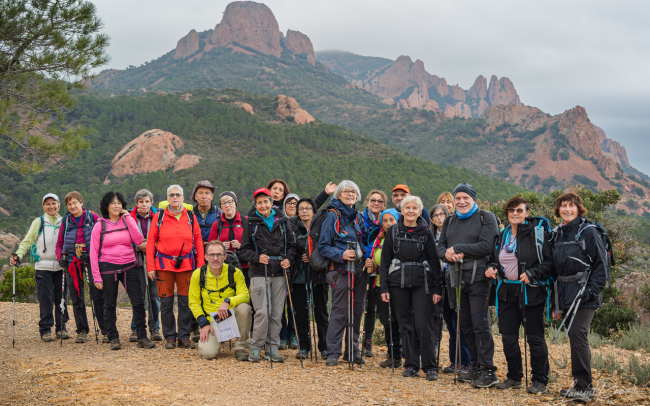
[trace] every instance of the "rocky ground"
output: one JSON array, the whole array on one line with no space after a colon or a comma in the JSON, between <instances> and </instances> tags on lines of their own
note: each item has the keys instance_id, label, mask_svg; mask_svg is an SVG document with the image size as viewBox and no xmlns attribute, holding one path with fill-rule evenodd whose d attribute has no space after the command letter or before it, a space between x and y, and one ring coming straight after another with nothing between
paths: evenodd
<instances>
[{"instance_id":1,"label":"rocky ground","mask_svg":"<svg viewBox=\"0 0 650 406\"><path fill-rule=\"evenodd\" d=\"M423 378L408 379L401 376L401 369L394 374L378 365L386 355L386 347L375 347L376 356L361 368L349 371L346 363L334 368L326 368L323 361L306 361L302 370L293 350L282 351L287 361L270 368L268 361L257 364L236 361L227 344L221 347L225 350L216 360L206 361L199 357L196 350L166 350L159 344L152 350L137 349L135 343L128 343L130 309L118 309L118 327L122 335L123 350L110 352L108 346L91 341L85 344L77 344L65 339L61 348L58 341L44 344L38 336L38 307L34 304L16 304L16 346L12 349L12 303L0 303L0 370L3 380L0 390L0 405L75 404L127 405L134 404L161 405L212 405L281 404L286 405L325 404L374 404L491 405L552 404L570 403L556 395L560 389L570 385L570 366L561 370L551 362L552 373L557 376L557 382L549 384L549 395L531 396L523 390L500 391L496 389L474 390L467 384L454 384L451 376L443 374L438 382L428 382ZM599 397L592 404L616 405L625 404L650 404L650 391L645 387L634 387L617 375L594 371ZM606 345L591 352L616 355L618 362L627 364L630 358L635 356L646 362L650 361L648 353L635 353ZM499 368L499 379L505 379L505 360L497 336L495 360ZM568 345L555 345L549 349L557 361L569 356ZM68 331L74 331L74 321L70 320ZM442 354L447 354L447 347L443 344Z\"/></svg>"}]
</instances>

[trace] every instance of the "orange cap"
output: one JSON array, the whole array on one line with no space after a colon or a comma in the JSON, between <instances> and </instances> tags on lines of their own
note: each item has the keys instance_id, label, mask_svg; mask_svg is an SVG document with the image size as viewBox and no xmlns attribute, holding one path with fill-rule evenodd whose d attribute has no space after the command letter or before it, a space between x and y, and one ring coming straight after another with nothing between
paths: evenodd
<instances>
[{"instance_id":1,"label":"orange cap","mask_svg":"<svg viewBox=\"0 0 650 406\"><path fill-rule=\"evenodd\" d=\"M410 194L411 193L408 187L409 186L407 186L403 184L397 184L392 190L392 192L395 192L397 190L403 190Z\"/></svg>"}]
</instances>

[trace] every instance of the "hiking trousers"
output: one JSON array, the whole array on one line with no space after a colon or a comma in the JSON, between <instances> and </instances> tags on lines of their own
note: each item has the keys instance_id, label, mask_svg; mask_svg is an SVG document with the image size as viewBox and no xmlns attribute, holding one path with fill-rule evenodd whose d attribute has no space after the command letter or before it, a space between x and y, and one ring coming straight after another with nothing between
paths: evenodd
<instances>
[{"instance_id":1,"label":"hiking trousers","mask_svg":"<svg viewBox=\"0 0 650 406\"><path fill-rule=\"evenodd\" d=\"M411 368L416 371L421 369L426 372L437 370L434 345L436 339L433 334L433 293L427 294L424 287L403 288L390 286L390 297L394 302L402 338L405 368Z\"/></svg>"},{"instance_id":2,"label":"hiking trousers","mask_svg":"<svg viewBox=\"0 0 650 406\"><path fill-rule=\"evenodd\" d=\"M514 295L509 295L509 300L500 300L498 319L499 331L502 336L503 348L508 367L507 378L520 382L524 376L522 365L522 355L519 340L519 330L523 323L523 311L518 297ZM532 382L540 382L547 385L549 370L548 351L544 335L544 312L545 302L532 306L526 306L526 335L532 373Z\"/></svg>"},{"instance_id":3,"label":"hiking trousers","mask_svg":"<svg viewBox=\"0 0 650 406\"><path fill-rule=\"evenodd\" d=\"M345 348L345 353L342 352L342 341L345 335L345 343L347 347L349 338L346 333L348 321L348 277L347 272L331 271L327 273L327 280L332 290L332 305L329 323L327 333L327 345L328 357L340 357L343 353L347 357L349 349ZM353 350L354 357L360 357L359 340L361 322L365 300L366 287L368 275L367 272L362 271L361 266L356 265L355 268L353 292L354 290L353 314L354 314L353 337Z\"/></svg>"},{"instance_id":4,"label":"hiking trousers","mask_svg":"<svg viewBox=\"0 0 650 406\"><path fill-rule=\"evenodd\" d=\"M119 333L116 325L116 308L119 284L121 283L129 296L137 328L137 339L147 338L146 328L144 303L142 299L140 281L138 274L144 271L142 267L137 267L115 274L102 274L104 305L104 318L107 331L108 339L112 340L119 337ZM100 272L109 271L120 269L126 266L107 263L100 263Z\"/></svg>"},{"instance_id":5,"label":"hiking trousers","mask_svg":"<svg viewBox=\"0 0 650 406\"><path fill-rule=\"evenodd\" d=\"M296 313L296 321L298 333L300 340L300 350L312 351L311 328L310 311L308 301L308 297L310 293L308 290L309 284L300 284L294 283L293 288L292 297ZM314 316L318 341L317 344L319 352L327 350L327 345L326 340L328 325L328 315L327 306L329 285L325 284L313 286L314 312Z\"/></svg>"},{"instance_id":6,"label":"hiking trousers","mask_svg":"<svg viewBox=\"0 0 650 406\"><path fill-rule=\"evenodd\" d=\"M190 281L193 271L174 272L157 270L156 277L158 292L161 299L161 317L163 334L166 339L173 339L184 340L190 338L190 334L191 312L189 306L188 294ZM178 320L176 320L174 313L174 287L176 287L178 307ZM178 323L178 332L176 325Z\"/></svg>"},{"instance_id":7,"label":"hiking trousers","mask_svg":"<svg viewBox=\"0 0 650 406\"><path fill-rule=\"evenodd\" d=\"M571 362L572 376L575 381L575 389L578 391L585 391L592 388L591 359L590 349L588 339L588 335L591 323L595 313L596 309L579 308L576 313L571 328L568 332L571 352Z\"/></svg>"},{"instance_id":8,"label":"hiking trousers","mask_svg":"<svg viewBox=\"0 0 650 406\"><path fill-rule=\"evenodd\" d=\"M63 317L63 323L60 305L62 296L65 297L68 289L67 285L63 288L66 292L62 292L62 282L63 270L59 271L35 270L35 279L40 313L39 328L39 332L41 336L47 333L51 333L51 327L56 323L55 331L58 332L62 330L66 330L66 324L69 320L69 316L66 302ZM54 317L53 314L53 305L54 307Z\"/></svg>"},{"instance_id":9,"label":"hiking trousers","mask_svg":"<svg viewBox=\"0 0 650 406\"><path fill-rule=\"evenodd\" d=\"M240 337L235 339L235 351L240 350L245 350L250 336L250 328L252 321L252 309L248 303L241 303L233 308L233 313L235 317L240 335ZM216 358L218 356L221 344L214 334L208 334L208 340L204 342L199 341L198 346L199 355L204 359L208 360Z\"/></svg>"},{"instance_id":10,"label":"hiking trousers","mask_svg":"<svg viewBox=\"0 0 650 406\"><path fill-rule=\"evenodd\" d=\"M89 294L92 298L92 302L95 312L96 321L103 336L108 333L105 323L104 308L104 296L102 291L95 287L92 273L89 268L87 273L85 267L90 267L90 264L83 264L83 270L75 268L77 275L79 291L75 288L74 282L68 271L66 277L70 298L73 308L73 313L75 320L77 335L83 331L89 334L90 330L86 311L85 296L85 285L84 281L88 278ZM83 271L83 277L81 274Z\"/></svg>"},{"instance_id":11,"label":"hiking trousers","mask_svg":"<svg viewBox=\"0 0 650 406\"><path fill-rule=\"evenodd\" d=\"M281 320L280 341L288 341L291 336L296 336L296 331L291 313L291 308L288 297L285 300L285 307L286 311L283 310Z\"/></svg>"},{"instance_id":12,"label":"hiking trousers","mask_svg":"<svg viewBox=\"0 0 650 406\"><path fill-rule=\"evenodd\" d=\"M364 340L372 340L375 328L377 317L377 309L378 301L381 301L380 287L375 285L377 276L369 276L370 282L369 280L370 285L367 293L368 295L364 318Z\"/></svg>"},{"instance_id":13,"label":"hiking trousers","mask_svg":"<svg viewBox=\"0 0 650 406\"><path fill-rule=\"evenodd\" d=\"M447 296L446 295L442 303L443 319L449 333L449 353L450 363L455 363L456 336L456 323L457 319L455 310L450 307ZM460 364L464 366L471 365L471 356L466 341L462 332L460 332Z\"/></svg>"},{"instance_id":14,"label":"hiking trousers","mask_svg":"<svg viewBox=\"0 0 650 406\"><path fill-rule=\"evenodd\" d=\"M149 331L159 330L160 326L160 322L159 318L160 314L160 299L158 293L157 284L155 280L148 279L148 284L149 290L148 294L150 299L151 310L153 322L153 326L150 319L147 317ZM147 273L143 270L139 275L142 291L142 299L145 304L145 310L148 310L148 306L146 302L146 296L147 282L144 278L148 278ZM133 311L131 326L131 331L136 331L137 329L135 321L135 311Z\"/></svg>"},{"instance_id":15,"label":"hiking trousers","mask_svg":"<svg viewBox=\"0 0 650 406\"><path fill-rule=\"evenodd\" d=\"M285 299L287 292L284 276L277 276L273 277L268 277L268 289L270 304L270 321L268 317L268 312L265 277L251 277L251 289L250 293L255 312L253 324L253 330L250 342L250 346L251 350L261 350L265 345L269 336L270 338L270 353L278 352L278 346L280 342L281 319L284 308Z\"/></svg>"},{"instance_id":16,"label":"hiking trousers","mask_svg":"<svg viewBox=\"0 0 650 406\"><path fill-rule=\"evenodd\" d=\"M482 281L476 281L472 284L464 283L461 289L461 301L460 324L461 330L464 334L471 356L472 364L484 366L493 371L496 371L493 361L494 349L494 344L490 326L490 313L485 318L487 302L489 291L489 283L487 279ZM479 346L483 329L484 329L483 339L481 349ZM480 272L485 272L481 268Z\"/></svg>"}]
</instances>

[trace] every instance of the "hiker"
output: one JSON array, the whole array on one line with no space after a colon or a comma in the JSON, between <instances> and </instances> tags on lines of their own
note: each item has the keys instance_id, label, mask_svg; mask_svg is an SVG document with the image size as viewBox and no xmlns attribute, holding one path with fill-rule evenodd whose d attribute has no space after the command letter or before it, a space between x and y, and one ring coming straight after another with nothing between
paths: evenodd
<instances>
[{"instance_id":1,"label":"hiker","mask_svg":"<svg viewBox=\"0 0 650 406\"><path fill-rule=\"evenodd\" d=\"M476 192L473 186L463 182L454 189L456 213L448 217L444 220L437 247L438 258L445 260L450 266L449 276L461 283L460 298L460 328L463 333L471 355L472 369L468 372L461 372L460 377L461 382L472 382L473 386L479 388L487 388L495 385L499 382L496 376L496 367L493 362L494 345L490 327L490 316L487 312L491 283L485 275L485 270L494 246L494 242L498 232L496 216L490 212L479 209L476 203ZM451 303L456 303L455 287L447 281L447 293Z\"/></svg>"},{"instance_id":2,"label":"hiker","mask_svg":"<svg viewBox=\"0 0 650 406\"><path fill-rule=\"evenodd\" d=\"M188 303L189 284L193 270L204 265L204 251L200 228L194 212L183 206L183 188L178 185L170 185L167 190L168 207L154 214L148 234L146 251L148 276L152 282L155 278L161 302L161 314L163 333L166 340L165 349L174 349L178 340L178 348L189 349L195 348L195 344L190 340L191 322L191 313ZM174 312L174 296L176 290L178 309L178 331Z\"/></svg>"},{"instance_id":3,"label":"hiker","mask_svg":"<svg viewBox=\"0 0 650 406\"><path fill-rule=\"evenodd\" d=\"M270 190L264 188L258 188L253 195L255 207L249 211L242 238L241 257L249 263L249 273L251 286L250 293L255 312L252 338L248 341L250 346L249 361L260 362L260 351L269 339L264 355L264 359L270 359L274 362L283 362L284 358L279 355L278 349L281 318L287 292L284 271L289 269L296 256L295 244L291 230L287 223L288 218L278 209L272 207L273 203Z\"/></svg>"},{"instance_id":4,"label":"hiker","mask_svg":"<svg viewBox=\"0 0 650 406\"><path fill-rule=\"evenodd\" d=\"M316 326L315 332L318 339L318 349L323 359L327 359L327 345L326 338L329 321L327 305L329 290L325 273L313 270L309 265L307 239L311 221L316 211L316 204L311 198L301 198L298 202L298 217L290 220L291 227L296 239L296 249L299 260L293 265L294 273L292 291L293 302L295 307L297 328L300 338L300 352L295 356L306 359L310 352L317 350L312 348L312 337L310 325L309 301L313 299L313 316Z\"/></svg>"},{"instance_id":5,"label":"hiker","mask_svg":"<svg viewBox=\"0 0 650 406\"><path fill-rule=\"evenodd\" d=\"M92 230L99 216L95 213L83 207L84 200L80 192L74 191L67 194L64 198L64 203L68 210L62 221L56 245L56 254L60 266L68 270L66 277L72 302L77 334L75 343L84 343L88 341L89 325L86 310L84 288L84 280L88 279L87 281L97 324L98 324L102 335L102 343L110 343L107 330L104 321L104 301L103 294L94 284L93 274L90 270L90 257L89 253Z\"/></svg>"},{"instance_id":6,"label":"hiker","mask_svg":"<svg viewBox=\"0 0 650 406\"><path fill-rule=\"evenodd\" d=\"M499 331L502 337L504 355L508 364L507 379L495 386L499 389L519 389L523 387L521 382L523 375L519 337L520 325L525 328L526 341L530 349L530 358L532 373L532 385L526 389L529 394L547 393L549 368L548 353L544 332L544 310L547 304L549 284L546 280L553 275L553 260L550 240L550 223L545 224L545 219L531 218L528 202L522 196L515 196L508 201L504 207L504 213L507 217L509 224L497 240L490 266L485 273L488 278L500 279L497 286L496 306ZM539 229L542 241L539 247L535 231ZM525 306L525 321L522 306Z\"/></svg>"},{"instance_id":7,"label":"hiker","mask_svg":"<svg viewBox=\"0 0 650 406\"><path fill-rule=\"evenodd\" d=\"M287 348L294 349L298 349L298 343L296 331L296 327L293 322L293 318L287 316L287 313L283 311L281 320L280 341L279 350L286 350ZM289 193L284 199L282 208L283 212L288 219L295 218L297 214L297 203L300 198L297 194ZM291 309L288 297L285 300L285 307L290 313Z\"/></svg>"},{"instance_id":8,"label":"hiker","mask_svg":"<svg viewBox=\"0 0 650 406\"><path fill-rule=\"evenodd\" d=\"M454 202L454 198L450 192L444 192L439 195L439 196L437 200L437 204L443 206L447 209L448 213L453 213L455 210Z\"/></svg>"},{"instance_id":9,"label":"hiker","mask_svg":"<svg viewBox=\"0 0 650 406\"><path fill-rule=\"evenodd\" d=\"M153 215L157 213L157 209L153 208L153 195L148 189L142 189L136 192L134 199L135 203L135 207L131 210L130 215L134 219L139 230L145 238L143 242L136 246L140 262L143 266L143 272L139 272L140 284L142 289L143 301L147 310L146 301L147 285L149 289L148 293L150 302L151 315L149 319L149 329L153 341L162 341L163 337L160 331L160 323L159 319L160 311L160 300L158 293L157 284L153 281L147 283L148 276L146 270L146 240L152 221ZM135 322L135 312L132 317L131 327L132 333L128 340L131 342L137 342L137 328Z\"/></svg>"},{"instance_id":10,"label":"hiker","mask_svg":"<svg viewBox=\"0 0 650 406\"><path fill-rule=\"evenodd\" d=\"M381 228L379 224L379 218L382 212L386 208L388 196L381 190L372 190L365 198L363 214L365 227L368 232L364 236L362 241L366 255L366 259L365 268L369 275L369 283L366 301L367 300L364 318L364 337L362 341L362 346L363 356L368 357L373 357L372 346L373 336L376 322L377 306L380 299L379 285L377 283L377 270L371 257L372 248Z\"/></svg>"},{"instance_id":11,"label":"hiker","mask_svg":"<svg viewBox=\"0 0 650 406\"><path fill-rule=\"evenodd\" d=\"M336 366L342 353L341 344L348 321L349 306L352 305L353 321L353 338L346 333L346 349L345 356L347 361L359 364L365 363L360 355L359 344L359 333L365 299L365 293L368 274L362 269L365 254L360 244L361 236L365 230L363 216L357 212L356 204L361 198L361 193L358 186L350 180L343 180L337 187L330 205L331 209L323 220L318 245L321 255L331 261L331 270L327 274L327 280L332 290L332 305L327 334L327 347L328 355L326 366ZM353 295L348 288L353 277ZM348 348L351 337L353 342L352 348ZM349 243L353 244L355 249L348 249Z\"/></svg>"},{"instance_id":12,"label":"hiker","mask_svg":"<svg viewBox=\"0 0 650 406\"><path fill-rule=\"evenodd\" d=\"M381 265L379 269L381 283L381 297L384 302L388 302L392 298L396 311L402 338L405 366L402 377L417 377L421 368L429 381L438 379L434 345L435 339L433 332L433 306L441 300L442 286L440 266L436 252L434 236L421 215L423 208L421 199L416 196L406 196L401 203L402 212L397 224L392 226L387 230L382 252Z\"/></svg>"},{"instance_id":13,"label":"hiker","mask_svg":"<svg viewBox=\"0 0 650 406\"><path fill-rule=\"evenodd\" d=\"M446 296L439 304L442 311L442 316L449 333L449 351L450 365L442 369L442 373L459 373L463 371L467 372L471 370L471 356L466 341L462 332L460 334L460 359L459 365L455 365L456 333L456 319L454 310L450 306L451 297ZM440 236L443 223L445 219L450 213L445 203L441 203L432 207L430 211L431 215L431 229L435 238L437 244ZM449 265L442 260L440 261L443 278L442 285L446 288L446 283L445 276L449 269ZM434 317L434 324L438 319L439 315L436 310ZM436 339L441 336L439 330Z\"/></svg>"},{"instance_id":14,"label":"hiker","mask_svg":"<svg viewBox=\"0 0 650 406\"><path fill-rule=\"evenodd\" d=\"M248 273L249 264L241 259L240 251L244 225L246 217L237 212L237 206L238 202L236 194L231 191L225 191L219 195L219 201L222 212L220 217L217 221L213 223L209 234L208 241L218 240L224 243L225 249L236 253L241 264L241 270L245 278L247 287L250 287L250 279Z\"/></svg>"},{"instance_id":15,"label":"hiker","mask_svg":"<svg viewBox=\"0 0 650 406\"><path fill-rule=\"evenodd\" d=\"M387 359L379 364L382 368L398 368L402 367L402 342L396 309L392 299L387 302L381 300L381 279L378 275L375 279L375 284L374 288L379 299L377 303L377 309L380 321L384 329L384 335L387 348ZM400 215L395 208L383 210L379 217L379 223L381 230L373 246L371 253L371 257L374 263L374 268L379 269L381 262L382 250L385 239L386 233L391 226L397 223Z\"/></svg>"},{"instance_id":16,"label":"hiker","mask_svg":"<svg viewBox=\"0 0 650 406\"><path fill-rule=\"evenodd\" d=\"M207 360L216 358L219 353L220 342L211 324L213 320L211 314L216 312L221 320L225 320L231 312L235 317L240 335L235 341L235 358L241 361L248 361L248 355L246 350L252 319L252 310L249 304L249 292L246 286L244 276L241 270L224 262L226 258L226 249L224 243L218 240L212 240L205 247L207 264L196 270L192 274L189 291L189 306L201 329L198 345L198 353L202 358Z\"/></svg>"},{"instance_id":17,"label":"hiker","mask_svg":"<svg viewBox=\"0 0 650 406\"><path fill-rule=\"evenodd\" d=\"M560 395L587 403L591 397L595 397L591 371L591 357L588 336L592 320L597 309L602 306L602 291L609 277L609 253L597 227L586 218L587 210L582 203L582 199L573 191L562 194L555 200L554 215L561 218L562 224L556 229L553 247L553 261L558 280L555 285L553 319L557 320L570 309L575 300L577 309L574 314L568 333L571 352L571 372L576 386L567 390L561 390Z\"/></svg>"},{"instance_id":18,"label":"hiker","mask_svg":"<svg viewBox=\"0 0 650 406\"><path fill-rule=\"evenodd\" d=\"M268 183L266 189L270 191L272 199L273 206L283 210L285 197L289 195L290 193L289 187L285 181L280 179L274 179Z\"/></svg>"},{"instance_id":19,"label":"hiker","mask_svg":"<svg viewBox=\"0 0 650 406\"><path fill-rule=\"evenodd\" d=\"M146 327L146 315L140 280L140 276L144 271L134 246L141 245L144 239L134 220L126 209L127 203L123 195L118 192L110 191L103 196L100 203L100 212L102 217L98 219L92 231L90 257L94 283L98 290L102 290L104 299L104 320L108 333L111 351L122 349L116 324L116 309L119 283L121 282L129 297L137 330L137 347L147 349L154 348L155 344L147 338Z\"/></svg>"},{"instance_id":20,"label":"hiker","mask_svg":"<svg viewBox=\"0 0 650 406\"><path fill-rule=\"evenodd\" d=\"M222 213L221 209L216 206L212 203L216 188L207 180L196 182L191 197L192 201L196 203L192 209L200 227L204 248L209 240L209 235L213 224L221 217ZM196 343L199 339L199 326L192 313L191 318L191 329L190 340Z\"/></svg>"},{"instance_id":21,"label":"hiker","mask_svg":"<svg viewBox=\"0 0 650 406\"><path fill-rule=\"evenodd\" d=\"M297 217L297 204L300 197L294 193L289 193L285 198L283 204L283 212L288 218Z\"/></svg>"},{"instance_id":22,"label":"hiker","mask_svg":"<svg viewBox=\"0 0 650 406\"><path fill-rule=\"evenodd\" d=\"M412 195L408 186L403 184L397 184L392 190L392 201L398 211L401 211L401 203L405 197ZM424 207L422 210L422 217L426 222L428 227L430 223L430 214Z\"/></svg>"},{"instance_id":23,"label":"hiker","mask_svg":"<svg viewBox=\"0 0 650 406\"><path fill-rule=\"evenodd\" d=\"M51 329L56 321L55 332L57 339L63 334L64 339L70 338L65 326L69 318L66 304L63 317L59 308L63 295L64 301L67 294L67 284L62 293L62 285L63 269L57 261L56 252L56 244L63 218L59 215L60 203L58 196L52 193L48 193L42 198L43 215L33 220L27 233L16 251L17 261L12 254L10 261L10 266L19 266L22 259L26 253L30 251L35 273L35 280L40 313L39 328L41 339L45 342L50 342L54 340L51 334ZM54 307L54 317L52 317L53 305Z\"/></svg>"}]
</instances>

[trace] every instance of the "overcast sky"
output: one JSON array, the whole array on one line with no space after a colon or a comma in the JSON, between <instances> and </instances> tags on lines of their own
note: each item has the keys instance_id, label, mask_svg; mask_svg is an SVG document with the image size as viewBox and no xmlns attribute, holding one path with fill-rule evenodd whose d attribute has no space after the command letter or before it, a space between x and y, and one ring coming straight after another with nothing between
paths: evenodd
<instances>
[{"instance_id":1,"label":"overcast sky","mask_svg":"<svg viewBox=\"0 0 650 406\"><path fill-rule=\"evenodd\" d=\"M444 0L399 0L338 0L306 1L268 0L264 3L273 10L281 31L297 30L309 36L316 50L339 49L369 56L378 56L394 59L401 55L422 60L428 72L446 78L447 82L468 89L478 75L510 77L523 103L555 115L577 105L585 107L592 122L604 129L608 136L625 145L631 165L650 175L650 116L650 81L647 76L650 71L650 1L570 1ZM109 67L120 69L155 59L176 47L177 41L192 29L199 31L215 28L229 0L94 0L105 26L104 30L111 38Z\"/></svg>"}]
</instances>

